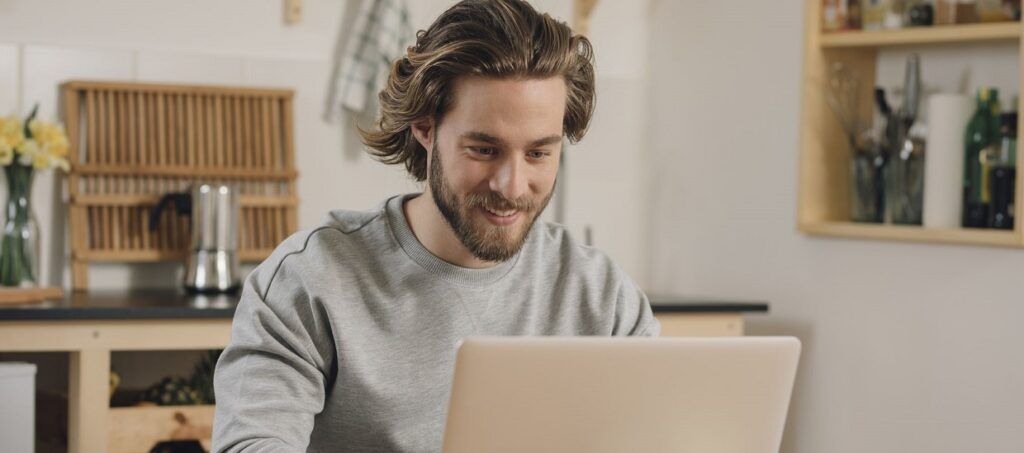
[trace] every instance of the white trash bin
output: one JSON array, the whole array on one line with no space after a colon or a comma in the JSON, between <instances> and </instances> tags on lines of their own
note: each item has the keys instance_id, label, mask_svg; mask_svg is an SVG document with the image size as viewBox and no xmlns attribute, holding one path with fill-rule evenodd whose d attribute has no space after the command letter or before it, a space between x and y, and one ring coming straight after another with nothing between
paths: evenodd
<instances>
[{"instance_id":1,"label":"white trash bin","mask_svg":"<svg viewBox=\"0 0 1024 453\"><path fill-rule=\"evenodd\" d=\"M34 453L35 423L35 387L36 365L27 363L11 362L0 363L0 452L11 453Z\"/></svg>"}]
</instances>

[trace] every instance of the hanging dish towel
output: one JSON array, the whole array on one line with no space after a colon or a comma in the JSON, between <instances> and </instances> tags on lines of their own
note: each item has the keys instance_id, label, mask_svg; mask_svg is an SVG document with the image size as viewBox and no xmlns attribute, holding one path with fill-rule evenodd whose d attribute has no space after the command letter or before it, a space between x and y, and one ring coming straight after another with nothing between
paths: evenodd
<instances>
[{"instance_id":1,"label":"hanging dish towel","mask_svg":"<svg viewBox=\"0 0 1024 453\"><path fill-rule=\"evenodd\" d=\"M405 0L363 0L361 7L354 26L341 55L334 57L341 60L340 70L331 83L325 116L328 120L336 118L342 109L355 113L361 113L376 105L376 96L388 76L392 62L405 54L406 48L414 42L414 32L411 25Z\"/></svg>"}]
</instances>

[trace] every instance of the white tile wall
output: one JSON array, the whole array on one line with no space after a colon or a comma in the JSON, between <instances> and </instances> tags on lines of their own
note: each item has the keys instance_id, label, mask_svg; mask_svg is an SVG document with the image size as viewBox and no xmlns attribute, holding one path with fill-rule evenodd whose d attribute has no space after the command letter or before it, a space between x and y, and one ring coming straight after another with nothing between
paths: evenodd
<instances>
[{"instance_id":1,"label":"white tile wall","mask_svg":"<svg viewBox=\"0 0 1024 453\"><path fill-rule=\"evenodd\" d=\"M138 51L137 64L137 80L144 82L160 82L233 85L241 83L243 79L243 59L238 57L178 52L156 51L145 51Z\"/></svg>"},{"instance_id":2,"label":"white tile wall","mask_svg":"<svg viewBox=\"0 0 1024 453\"><path fill-rule=\"evenodd\" d=\"M338 28L337 22L346 6L357 1L327 0L303 0L303 18L299 24L284 24L282 0L220 0L214 1L192 0L171 1L161 0L94 0L84 1L62 0L3 0L0 4L0 42L41 43L136 50L145 49L232 55L255 55L287 58L310 57L321 58L328 53L333 43L331 39ZM412 0L411 3L438 3Z\"/></svg>"},{"instance_id":3,"label":"white tile wall","mask_svg":"<svg viewBox=\"0 0 1024 453\"><path fill-rule=\"evenodd\" d=\"M0 43L0 115L6 115L16 112L19 108L20 99L19 80L19 62L20 50L17 45Z\"/></svg>"},{"instance_id":4,"label":"white tile wall","mask_svg":"<svg viewBox=\"0 0 1024 453\"><path fill-rule=\"evenodd\" d=\"M644 50L648 37L648 27L635 25L646 23L650 0L633 0L631 1L599 1L591 16L587 35L593 45L595 53L595 70L605 78L626 78L640 81L646 76L648 55Z\"/></svg>"},{"instance_id":5,"label":"white tile wall","mask_svg":"<svg viewBox=\"0 0 1024 453\"><path fill-rule=\"evenodd\" d=\"M598 96L597 105L588 132L583 141L569 150L567 156L567 184L566 223L573 234L582 241L585 227L590 227L594 246L609 254L624 270L642 285L646 271L646 256L644 236L647 213L644 176L646 161L644 125L646 114L646 90L643 84L625 79L599 77L597 81Z\"/></svg>"},{"instance_id":6,"label":"white tile wall","mask_svg":"<svg viewBox=\"0 0 1024 453\"><path fill-rule=\"evenodd\" d=\"M22 108L26 113L35 102L40 104L39 118L55 119L57 115L59 86L64 81L76 79L133 80L135 57L132 51L107 49L27 45L23 47L22 76Z\"/></svg>"}]
</instances>

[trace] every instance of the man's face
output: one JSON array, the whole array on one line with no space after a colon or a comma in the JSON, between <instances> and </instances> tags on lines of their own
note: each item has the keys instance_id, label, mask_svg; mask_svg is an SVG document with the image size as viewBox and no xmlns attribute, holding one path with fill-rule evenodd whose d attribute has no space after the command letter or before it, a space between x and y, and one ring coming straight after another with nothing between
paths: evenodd
<instances>
[{"instance_id":1,"label":"man's face","mask_svg":"<svg viewBox=\"0 0 1024 453\"><path fill-rule=\"evenodd\" d=\"M454 104L435 131L427 181L436 205L458 238L477 259L494 262L505 261L515 255L524 244L530 228L547 205L553 193L559 162L566 97L566 88L562 77L520 80L462 77L453 85Z\"/></svg>"}]
</instances>

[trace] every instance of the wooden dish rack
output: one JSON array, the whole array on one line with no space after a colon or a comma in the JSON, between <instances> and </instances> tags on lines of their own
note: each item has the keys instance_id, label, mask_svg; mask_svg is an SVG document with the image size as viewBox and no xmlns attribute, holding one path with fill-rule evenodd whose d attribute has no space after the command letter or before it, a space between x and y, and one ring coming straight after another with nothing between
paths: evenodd
<instances>
[{"instance_id":1,"label":"wooden dish rack","mask_svg":"<svg viewBox=\"0 0 1024 453\"><path fill-rule=\"evenodd\" d=\"M186 191L192 184L202 182L233 185L240 192L239 255L241 261L253 262L265 259L280 242L297 229L297 173L294 162L292 90L86 81L69 81L62 85L63 109L70 143L69 212L73 290L87 290L89 262L150 262L184 260L191 242L190 220L167 209L161 216L159 229L149 232L148 215L162 194Z\"/></svg>"}]
</instances>

